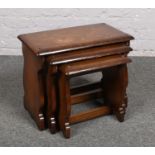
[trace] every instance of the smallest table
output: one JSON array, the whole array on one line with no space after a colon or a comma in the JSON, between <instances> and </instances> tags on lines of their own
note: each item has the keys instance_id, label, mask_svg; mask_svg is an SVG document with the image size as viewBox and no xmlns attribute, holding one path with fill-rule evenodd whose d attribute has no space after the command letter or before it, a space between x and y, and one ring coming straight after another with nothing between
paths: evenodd
<instances>
[{"instance_id":1,"label":"smallest table","mask_svg":"<svg viewBox=\"0 0 155 155\"><path fill-rule=\"evenodd\" d=\"M87 90L87 92L91 88L97 88L102 82L103 88L103 96L102 96L101 92L95 94L94 96L91 91L91 96L88 92L86 97L74 96L72 99L74 103L88 100L94 98L98 97L104 97L104 101L110 106L114 99L119 103L115 106L114 110L118 119L122 121L124 117L124 110L127 104L127 96L125 92L127 85L128 80L127 69L126 63L130 61L127 55L132 49L130 47L130 42L133 38L132 36L126 33L120 31L106 24L102 23L101 24L97 24L73 27L56 30L52 30L21 35L18 37L22 42L23 47L24 63L24 103L25 107L30 113L34 119L40 130L42 130L49 127L53 133L55 131L56 126L61 123L58 120L59 104L56 98L58 98L60 93L60 86L58 89L58 81L61 74L63 73L64 75L74 73L81 72L81 68L86 69L91 68L90 70L96 71L100 70L103 74L103 77L101 81L95 85L94 84L71 90L74 92L78 92L83 89ZM102 68L94 70L92 64ZM111 59L111 57L117 57L118 64L115 64L116 59ZM106 64L107 60L111 64L110 66ZM118 95L120 91L122 91L121 96ZM74 122L76 122L75 119L70 119ZM68 72L65 70L68 68L70 68ZM120 90L116 94L116 90ZM66 68L64 71L62 68ZM124 64L119 62L124 62Z\"/></svg>"},{"instance_id":2,"label":"smallest table","mask_svg":"<svg viewBox=\"0 0 155 155\"><path fill-rule=\"evenodd\" d=\"M122 122L124 119L127 103L126 97L127 77L127 68L126 64L131 60L125 56L121 55L116 55L114 56L110 56L98 58L90 60L87 60L76 62L64 64L59 66L60 75L59 82L60 105L59 120L60 127L63 132L65 137L68 138L70 137L70 124L71 124L87 120L108 114L112 112L116 115L117 119ZM102 107L101 105L98 107L90 110L84 111L78 114L71 115L71 104L72 106L74 99L75 101L75 95L71 94L70 83L70 78L73 77L90 73L94 73L96 72L102 72L103 74L102 81L101 79L100 87L103 92L101 96L99 96L103 99ZM80 94L82 99L84 95L81 94L83 90L81 90ZM90 91L94 91L94 88L90 88ZM109 73L105 72L108 71ZM79 94L78 97L79 99Z\"/></svg>"}]
</instances>

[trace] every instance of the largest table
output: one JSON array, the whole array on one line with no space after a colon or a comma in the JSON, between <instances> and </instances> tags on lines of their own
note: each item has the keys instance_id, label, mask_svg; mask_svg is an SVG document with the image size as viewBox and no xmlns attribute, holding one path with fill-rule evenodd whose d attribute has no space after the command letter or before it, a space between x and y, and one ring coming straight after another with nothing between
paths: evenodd
<instances>
[{"instance_id":1,"label":"largest table","mask_svg":"<svg viewBox=\"0 0 155 155\"><path fill-rule=\"evenodd\" d=\"M57 103L49 103L53 100L49 97L51 93L57 93L52 91L52 84L55 86L55 83L52 83L52 75L53 70L50 64L54 63L57 64L88 59L105 55L109 55L116 54L122 52L128 53L131 49L129 46L129 42L134 38L128 34L118 30L104 23L88 25L67 28L56 30L52 30L33 33L24 34L17 37L22 41L22 47L24 59L23 81L24 85L24 103L25 107L29 112L35 121L39 129L42 130L46 129L51 116L49 113L51 113L49 108Z\"/></svg>"}]
</instances>

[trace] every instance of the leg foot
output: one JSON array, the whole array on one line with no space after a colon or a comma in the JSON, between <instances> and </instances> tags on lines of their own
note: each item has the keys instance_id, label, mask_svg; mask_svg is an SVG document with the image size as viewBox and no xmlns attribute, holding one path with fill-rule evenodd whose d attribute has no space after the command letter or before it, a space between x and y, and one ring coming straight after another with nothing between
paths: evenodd
<instances>
[{"instance_id":1,"label":"leg foot","mask_svg":"<svg viewBox=\"0 0 155 155\"><path fill-rule=\"evenodd\" d=\"M71 132L70 128L69 123L65 123L64 130L63 129L63 134L65 138L70 138Z\"/></svg>"},{"instance_id":2,"label":"leg foot","mask_svg":"<svg viewBox=\"0 0 155 155\"><path fill-rule=\"evenodd\" d=\"M38 116L38 118L36 118L36 122L39 129L39 130L43 130L46 129L45 122L45 118L43 114L44 113L40 113Z\"/></svg>"},{"instance_id":3,"label":"leg foot","mask_svg":"<svg viewBox=\"0 0 155 155\"><path fill-rule=\"evenodd\" d=\"M54 117L51 117L50 119L49 126L50 132L53 134L55 134L57 130L56 127L56 121Z\"/></svg>"},{"instance_id":4,"label":"leg foot","mask_svg":"<svg viewBox=\"0 0 155 155\"><path fill-rule=\"evenodd\" d=\"M30 104L27 104L26 99L24 96L24 106L25 110L27 110L31 117L35 122L39 130L45 130L47 128L45 124L45 120L44 116L42 112L38 114L34 113L31 109L33 109L28 106Z\"/></svg>"},{"instance_id":5,"label":"leg foot","mask_svg":"<svg viewBox=\"0 0 155 155\"><path fill-rule=\"evenodd\" d=\"M122 103L123 104L119 104L121 105L117 108L116 107L115 113L118 120L118 121L123 122L124 121L125 113L126 115L127 102L128 98L127 100L127 96L125 93L124 100Z\"/></svg>"}]
</instances>

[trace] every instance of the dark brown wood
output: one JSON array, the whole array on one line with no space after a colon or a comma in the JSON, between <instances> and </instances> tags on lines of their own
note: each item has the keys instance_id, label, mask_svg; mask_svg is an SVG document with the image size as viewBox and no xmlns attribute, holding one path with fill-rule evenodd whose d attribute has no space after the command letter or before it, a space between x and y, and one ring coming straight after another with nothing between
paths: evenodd
<instances>
[{"instance_id":1,"label":"dark brown wood","mask_svg":"<svg viewBox=\"0 0 155 155\"><path fill-rule=\"evenodd\" d=\"M90 60L88 60L76 62L65 64L59 67L59 70L67 75L68 75L72 76L77 75L75 76L80 75L93 72L96 71L98 71L108 67L110 67L122 64L131 62L131 61L128 57L121 55L115 55L113 56L103 57Z\"/></svg>"},{"instance_id":2,"label":"dark brown wood","mask_svg":"<svg viewBox=\"0 0 155 155\"><path fill-rule=\"evenodd\" d=\"M103 107L94 108L94 109L79 113L79 114L72 115L70 118L70 123L72 124L84 121L90 120L90 119L106 115L111 114L112 111L109 106L101 106Z\"/></svg>"},{"instance_id":3,"label":"dark brown wood","mask_svg":"<svg viewBox=\"0 0 155 155\"><path fill-rule=\"evenodd\" d=\"M55 112L51 110L52 109L48 107L53 107L52 103L52 99L53 101L55 97L52 97L52 95L48 95L53 93L50 91L54 89L50 88L55 86L50 86L51 81L50 83L48 80L53 80L51 79L53 78L48 76L49 74L54 75L54 73L57 73L57 68L54 64L52 71L51 72L51 68L49 71L47 69L48 67L48 65L44 65L47 63L48 64L49 57L37 57L33 54L29 48L24 45L23 45L26 50L23 50L24 58L24 68L28 68L26 69L30 71L27 71L26 74L24 70L24 79L25 87L27 87L29 88L25 90L25 94L31 92L33 92L30 94L34 94L36 90L37 92L38 90L39 94L42 94L42 97L29 95L30 96L26 96L24 100L26 109L30 109L28 111L32 114L30 115L34 115L33 117L35 120L40 130L46 129L45 124L47 124L53 134L55 131L55 125L53 125L53 122L55 122L55 118L51 117L50 115L55 115ZM27 76L30 76L30 78L35 77L35 81L31 82L31 85L29 82L25 82L27 81ZM42 110L42 112L38 114L35 112L33 112L33 108L31 108L31 106L35 106L35 110L36 108L39 112L41 108ZM41 119L40 121L42 121L44 125L40 125L38 119L35 119L37 116L37 115L42 118ZM30 107L26 100L33 100L30 98L34 98L33 101L30 102ZM85 99L85 97L83 98L84 100L83 101L89 100L88 95ZM45 121L43 121L45 118L45 113L47 118L47 123L45 123ZM35 97L41 100L40 101L36 103L36 101ZM48 85L47 90L45 93L45 85ZM97 95L96 94L93 98L98 97L101 97L100 96L100 93L99 96ZM34 71L31 66L33 66L36 71L34 73ZM38 69L37 65L41 67ZM82 87L81 90L84 89L82 90L86 89ZM90 95L89 95L91 100L92 98ZM46 108L47 106L47 111L45 110ZM46 79L45 81L47 75L47 80ZM51 122L52 124L48 123ZM46 70L46 72L43 71ZM38 86L38 87L36 86L37 84ZM42 104L39 103L42 102ZM53 112L54 114L51 113ZM45 127L40 127L43 126Z\"/></svg>"},{"instance_id":4,"label":"dark brown wood","mask_svg":"<svg viewBox=\"0 0 155 155\"><path fill-rule=\"evenodd\" d=\"M73 62L82 60L86 60L90 59L97 58L110 55L127 53L132 50L127 44L129 43L127 42L121 42L123 43L118 43L110 45L108 45L97 47L90 48L86 49L71 51L67 53L63 53L52 55L48 57L48 60L51 65L57 65L59 64Z\"/></svg>"},{"instance_id":5,"label":"dark brown wood","mask_svg":"<svg viewBox=\"0 0 155 155\"><path fill-rule=\"evenodd\" d=\"M52 67L47 67L48 69L46 75L46 93L47 103L50 103L45 106L47 106L46 111L46 118L48 123L48 127L53 135L54 132L55 134L58 129L57 113L57 107L58 109L57 100L57 94L56 94L58 90L57 89L58 85L57 87L57 78L56 74L57 76L56 72L55 74L56 68Z\"/></svg>"},{"instance_id":6,"label":"dark brown wood","mask_svg":"<svg viewBox=\"0 0 155 155\"><path fill-rule=\"evenodd\" d=\"M103 94L102 90L100 89L96 89L98 90L89 91L87 92L74 95L71 96L71 102L72 104L76 104L88 101L97 99L98 98L102 98Z\"/></svg>"},{"instance_id":7,"label":"dark brown wood","mask_svg":"<svg viewBox=\"0 0 155 155\"><path fill-rule=\"evenodd\" d=\"M93 100L98 98L102 98L102 94L103 94L101 87L101 82L96 82L94 83L82 85L74 88L71 88L71 103L73 104L77 104L79 103L88 101Z\"/></svg>"},{"instance_id":8,"label":"dark brown wood","mask_svg":"<svg viewBox=\"0 0 155 155\"><path fill-rule=\"evenodd\" d=\"M124 118L125 110L127 106L127 96L125 90L127 86L127 68L125 64L131 61L127 56L128 52L132 50L129 46L129 42L133 37L110 26L106 24L103 23L97 24L82 26L68 28L57 30L52 30L21 35L18 38L23 42L24 68L24 103L25 107L29 112L35 121L40 130L46 129L47 125L53 134L59 129L58 124L60 124L60 128L66 137L70 137L70 112L71 104L85 101L89 99L94 99L101 96L101 92L90 94L92 90L99 88L99 84L90 86L85 86L69 90L69 77L80 75L92 72L103 71L103 76L102 80L103 86L103 95L107 105L111 107L111 108L121 122ZM58 90L57 82L60 75L59 85L60 90ZM59 72L65 73L65 75L61 77ZM65 103L69 103L66 109ZM58 112L61 113L58 119ZM112 82L112 77L116 77ZM117 93L117 89L121 89ZM75 94L79 93L79 95Z\"/></svg>"},{"instance_id":9,"label":"dark brown wood","mask_svg":"<svg viewBox=\"0 0 155 155\"><path fill-rule=\"evenodd\" d=\"M24 64L23 76L24 92L24 105L25 109L27 109L35 121L37 125L40 130L44 130L46 128L45 117L45 104L44 91L45 93L44 84L43 65L44 61L42 58L38 57L37 57L30 51L31 50L24 45L23 46Z\"/></svg>"},{"instance_id":10,"label":"dark brown wood","mask_svg":"<svg viewBox=\"0 0 155 155\"><path fill-rule=\"evenodd\" d=\"M124 121L124 117L126 112L127 102L127 97L126 90L128 83L127 66L125 63L124 65L120 65L112 68L107 69L103 71L103 80L102 78L103 86L103 90L105 90L103 94L105 102L109 104L113 109L113 111L115 114L117 118L120 122Z\"/></svg>"},{"instance_id":11,"label":"dark brown wood","mask_svg":"<svg viewBox=\"0 0 155 155\"><path fill-rule=\"evenodd\" d=\"M104 23L99 23L101 24L96 24L80 26L67 28L56 30L52 30L46 31L27 34L21 35L18 38L24 43L37 55L43 55L54 54L69 51L80 49L89 48L96 46L98 46L122 42L128 41L132 39L133 39L133 37L126 33L120 31Z\"/></svg>"},{"instance_id":12,"label":"dark brown wood","mask_svg":"<svg viewBox=\"0 0 155 155\"><path fill-rule=\"evenodd\" d=\"M64 64L58 67L60 74L59 87L61 100L60 101L60 111L59 115L60 117L59 122L62 130L65 137L68 138L70 137L70 123L73 123L87 120L107 114L111 113L111 109L112 109L119 121L123 121L125 112L126 105L122 107L122 103L124 105L127 98L125 90L126 90L127 82L127 70L126 63L130 62L130 59L128 58L124 55L113 55L115 56L110 56L101 58L97 58L94 60L88 60L70 63ZM103 91L102 96L105 97L105 102L108 101L108 109L106 105L106 107L98 108L90 111L82 112L81 114L77 114L73 116L72 117L70 113L71 109L71 104L78 103L81 101L87 100L92 97L96 99L96 96L93 97L94 92L92 91L93 94L87 94L88 92L83 93L76 95L71 95L71 93L69 83L69 79L74 73L74 76L78 75L82 73L83 74L99 71L99 70L103 72L102 85L103 83ZM106 93L110 93L107 95L110 95L110 100L106 95L108 94ZM108 71L112 68L109 75L106 71L110 72ZM67 128L66 129L65 124L67 124ZM104 92L106 92L105 94L104 96ZM104 71L105 68L105 73ZM105 76L106 78L103 77Z\"/></svg>"},{"instance_id":13,"label":"dark brown wood","mask_svg":"<svg viewBox=\"0 0 155 155\"><path fill-rule=\"evenodd\" d=\"M82 85L74 87L71 88L71 93L72 95L86 92L101 88L101 82L94 82L94 83Z\"/></svg>"},{"instance_id":14,"label":"dark brown wood","mask_svg":"<svg viewBox=\"0 0 155 155\"><path fill-rule=\"evenodd\" d=\"M69 120L71 112L71 107L70 92L69 81L68 77L67 77L63 75L60 76L59 85L59 92L60 100L59 115L59 122L60 128L63 132L63 133L66 138L70 138L70 124Z\"/></svg>"}]
</instances>

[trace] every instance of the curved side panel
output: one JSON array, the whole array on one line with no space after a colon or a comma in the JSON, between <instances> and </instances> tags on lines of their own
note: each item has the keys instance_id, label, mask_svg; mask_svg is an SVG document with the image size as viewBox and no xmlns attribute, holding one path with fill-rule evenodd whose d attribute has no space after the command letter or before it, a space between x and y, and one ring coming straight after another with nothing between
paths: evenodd
<instances>
[{"instance_id":1,"label":"curved side panel","mask_svg":"<svg viewBox=\"0 0 155 155\"><path fill-rule=\"evenodd\" d=\"M25 109L27 109L35 121L37 125L40 130L44 130L46 128L45 125L45 120L44 113L45 115L44 108L45 101L44 94L44 78L42 66L43 66L43 58L38 57L33 54L30 50L30 49L23 45L24 67L23 72L23 76L24 94L24 103Z\"/></svg>"}]
</instances>

